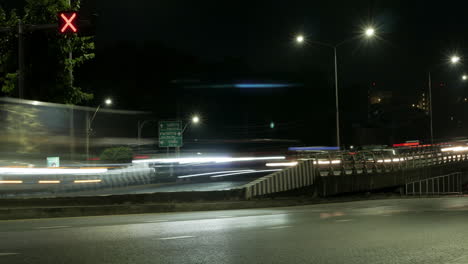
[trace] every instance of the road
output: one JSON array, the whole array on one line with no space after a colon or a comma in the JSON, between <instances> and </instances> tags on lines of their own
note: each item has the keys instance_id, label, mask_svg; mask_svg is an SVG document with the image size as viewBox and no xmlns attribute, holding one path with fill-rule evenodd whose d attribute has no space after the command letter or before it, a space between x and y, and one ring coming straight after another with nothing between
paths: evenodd
<instances>
[{"instance_id":1,"label":"road","mask_svg":"<svg viewBox=\"0 0 468 264\"><path fill-rule=\"evenodd\" d=\"M267 209L132 215L5 221L0 221L0 263L197 263L387 263L453 264L468 263L468 198L436 198L429 199L381 200Z\"/></svg>"},{"instance_id":2,"label":"road","mask_svg":"<svg viewBox=\"0 0 468 264\"><path fill-rule=\"evenodd\" d=\"M239 187L249 182L250 181L220 181L218 182L211 182L189 183L178 184L172 183L166 185L162 184L161 185L155 184L111 188L74 192L58 192L54 193L50 192L25 193L21 194L3 195L4 198L31 198L54 197L66 197L89 196L121 195L128 194L141 194L161 192L180 192L203 191L213 191L228 190Z\"/></svg>"}]
</instances>

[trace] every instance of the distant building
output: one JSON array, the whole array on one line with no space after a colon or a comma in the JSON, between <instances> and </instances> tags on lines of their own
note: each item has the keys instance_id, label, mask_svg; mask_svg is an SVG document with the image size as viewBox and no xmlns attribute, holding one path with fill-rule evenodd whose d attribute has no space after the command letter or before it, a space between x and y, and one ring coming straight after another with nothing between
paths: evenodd
<instances>
[{"instance_id":1,"label":"distant building","mask_svg":"<svg viewBox=\"0 0 468 264\"><path fill-rule=\"evenodd\" d=\"M417 103L412 105L412 107L417 108L426 112L427 113L429 113L429 103L430 103L426 92L422 92L421 95L420 95Z\"/></svg>"}]
</instances>

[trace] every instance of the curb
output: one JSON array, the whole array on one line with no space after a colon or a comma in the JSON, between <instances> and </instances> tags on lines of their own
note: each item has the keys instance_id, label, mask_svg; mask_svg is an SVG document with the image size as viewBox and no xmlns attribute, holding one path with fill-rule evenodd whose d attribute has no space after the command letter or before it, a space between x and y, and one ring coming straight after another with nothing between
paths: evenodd
<instances>
[{"instance_id":1,"label":"curb","mask_svg":"<svg viewBox=\"0 0 468 264\"><path fill-rule=\"evenodd\" d=\"M73 217L130 214L159 213L176 212L203 211L245 209L294 206L312 204L312 201L284 200L268 200L266 201L247 201L225 202L210 202L205 203L201 202L189 203L168 203L146 204L116 205L80 206L34 207L0 208L0 220L16 220L21 219L44 218Z\"/></svg>"}]
</instances>

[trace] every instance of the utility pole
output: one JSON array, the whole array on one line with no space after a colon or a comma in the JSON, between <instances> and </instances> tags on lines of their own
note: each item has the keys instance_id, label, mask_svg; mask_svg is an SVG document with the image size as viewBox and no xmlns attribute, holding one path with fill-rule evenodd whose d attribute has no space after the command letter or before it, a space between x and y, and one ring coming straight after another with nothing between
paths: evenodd
<instances>
[{"instance_id":1,"label":"utility pole","mask_svg":"<svg viewBox=\"0 0 468 264\"><path fill-rule=\"evenodd\" d=\"M24 99L24 88L25 82L24 51L24 41L23 37L24 27L21 19L19 19L18 22L18 89L19 93L18 96L20 99Z\"/></svg>"},{"instance_id":2,"label":"utility pole","mask_svg":"<svg viewBox=\"0 0 468 264\"><path fill-rule=\"evenodd\" d=\"M72 58L73 60L72 45L70 37L68 40L69 53L68 56L70 64L69 67L69 85L71 90L73 86L73 79L74 79L73 75L73 71ZM70 9L71 9L71 0L68 0L68 4Z\"/></svg>"}]
</instances>

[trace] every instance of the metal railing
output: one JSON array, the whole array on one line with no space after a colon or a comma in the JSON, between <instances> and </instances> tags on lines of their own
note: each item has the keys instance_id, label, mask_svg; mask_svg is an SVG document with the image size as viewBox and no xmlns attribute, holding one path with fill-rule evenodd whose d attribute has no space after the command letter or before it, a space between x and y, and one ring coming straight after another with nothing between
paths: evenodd
<instances>
[{"instance_id":1,"label":"metal railing","mask_svg":"<svg viewBox=\"0 0 468 264\"><path fill-rule=\"evenodd\" d=\"M407 195L430 195L453 194L462 194L462 173L458 172L457 173L453 173L436 177L410 182L405 185L405 191Z\"/></svg>"},{"instance_id":2,"label":"metal railing","mask_svg":"<svg viewBox=\"0 0 468 264\"><path fill-rule=\"evenodd\" d=\"M329 153L309 156L300 161L297 166L293 167L265 176L243 186L245 189L245 198L249 199L253 197L265 195L276 192L281 192L300 188L311 185L317 182L318 177L343 176L349 175L374 174L378 179L378 174L426 168L438 165L455 164L468 161L468 153L447 152L443 152L438 149L424 147L415 149L399 155L395 155L387 152L359 152L354 154L342 153ZM443 184L442 189L437 189L436 193L443 194L441 193L460 192L461 187L451 188L450 191ZM414 182L426 181L425 177L423 180L416 179ZM437 181L438 177L435 177L432 181ZM461 184L460 181L455 184ZM406 180L402 184L406 184Z\"/></svg>"},{"instance_id":3,"label":"metal railing","mask_svg":"<svg viewBox=\"0 0 468 264\"><path fill-rule=\"evenodd\" d=\"M312 185L315 181L318 174L312 160L308 160L300 163L296 166L291 168L285 169L258 179L243 186L242 188L245 188L245 198L249 199L253 197L273 193L286 191Z\"/></svg>"}]
</instances>

